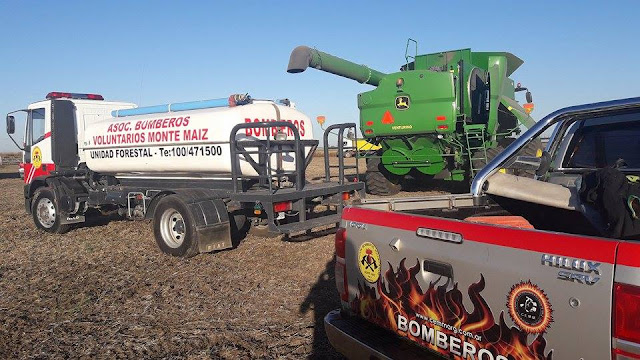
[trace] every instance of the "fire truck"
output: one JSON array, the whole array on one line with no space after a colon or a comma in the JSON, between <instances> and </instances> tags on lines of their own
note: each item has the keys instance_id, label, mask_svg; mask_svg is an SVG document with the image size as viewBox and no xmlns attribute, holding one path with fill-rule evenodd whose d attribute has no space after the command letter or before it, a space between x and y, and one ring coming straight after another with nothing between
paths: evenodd
<instances>
[{"instance_id":1,"label":"fire truck","mask_svg":"<svg viewBox=\"0 0 640 360\"><path fill-rule=\"evenodd\" d=\"M346 180L344 162L340 158L337 177L328 172L323 182L308 183L304 174L318 145L309 118L287 99L275 101L254 99L246 94L237 94L225 98L140 107L132 103L104 101L102 95L59 92L51 92L42 100L6 115L7 134L15 134L15 113L25 113L24 146L20 147L24 154L24 205L37 227L50 233L63 233L84 222L87 216L114 211L129 219L153 219L154 236L161 250L167 254L184 257L233 247L233 240L251 226L256 232L288 235L339 222L343 204L362 192L364 183ZM355 129L355 124L341 124L332 128L340 133ZM329 160L325 155L325 166L330 170Z\"/></svg>"}]
</instances>

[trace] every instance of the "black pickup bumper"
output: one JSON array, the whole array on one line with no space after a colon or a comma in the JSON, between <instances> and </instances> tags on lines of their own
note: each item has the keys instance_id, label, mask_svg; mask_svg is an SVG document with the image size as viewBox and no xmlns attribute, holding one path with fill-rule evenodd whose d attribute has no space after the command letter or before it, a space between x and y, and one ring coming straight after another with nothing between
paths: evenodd
<instances>
[{"instance_id":1,"label":"black pickup bumper","mask_svg":"<svg viewBox=\"0 0 640 360\"><path fill-rule=\"evenodd\" d=\"M400 338L393 333L377 327L361 319L350 316L343 316L339 310L333 310L326 315L324 319L325 330L330 343L339 352L349 359L377 360L396 359L443 359L433 354L428 351Z\"/></svg>"}]
</instances>

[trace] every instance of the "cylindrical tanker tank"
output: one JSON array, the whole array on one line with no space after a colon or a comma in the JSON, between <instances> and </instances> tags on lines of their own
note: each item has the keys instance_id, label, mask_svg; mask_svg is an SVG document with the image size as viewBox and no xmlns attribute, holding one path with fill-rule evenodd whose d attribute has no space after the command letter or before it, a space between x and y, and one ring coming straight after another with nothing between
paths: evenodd
<instances>
[{"instance_id":1,"label":"cylindrical tanker tank","mask_svg":"<svg viewBox=\"0 0 640 360\"><path fill-rule=\"evenodd\" d=\"M121 110L111 118L89 124L85 130L85 137L80 150L85 152L86 166L94 172L121 176L169 177L213 177L231 172L231 164L229 139L232 128L239 123L277 121L286 121L291 123L298 129L301 139L313 139L312 125L309 118L294 107L271 101L247 101L245 105L234 106L241 103L212 105L218 100L203 101ZM254 129L248 128L237 134L237 141L252 139L266 139L269 129ZM282 164L283 170L293 170L295 166L295 153L284 153ZM254 168L241 156L241 171L243 175L257 175ZM278 129L271 127L269 136L273 139ZM285 128L289 140L293 140L293 133ZM277 163L276 155L272 156L272 164ZM258 162L258 155L252 155L253 159Z\"/></svg>"},{"instance_id":2,"label":"cylindrical tanker tank","mask_svg":"<svg viewBox=\"0 0 640 360\"><path fill-rule=\"evenodd\" d=\"M364 65L360 65L306 46L298 46L292 51L288 65L287 72L292 73L299 73L305 71L307 67L311 67L340 76L348 78L359 82L377 86L381 80L386 74L370 68Z\"/></svg>"}]
</instances>

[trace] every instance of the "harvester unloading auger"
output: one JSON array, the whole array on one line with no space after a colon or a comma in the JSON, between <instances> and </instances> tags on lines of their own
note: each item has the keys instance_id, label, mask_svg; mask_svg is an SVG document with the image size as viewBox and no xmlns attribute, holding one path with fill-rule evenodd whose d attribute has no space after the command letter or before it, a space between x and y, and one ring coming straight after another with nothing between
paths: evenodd
<instances>
[{"instance_id":1,"label":"harvester unloading auger","mask_svg":"<svg viewBox=\"0 0 640 360\"><path fill-rule=\"evenodd\" d=\"M533 107L530 91L518 84L517 88L509 77L524 61L507 52L476 52L466 49L412 56L405 54L406 62L398 72L386 74L305 46L298 46L291 54L287 72L300 73L310 67L374 86L376 89L358 94L358 106L360 110L360 130L367 141L382 146L376 155L367 159L367 191L373 194L392 195L399 191L404 177L409 175L421 182L435 178L458 181L470 180L490 160L513 140L523 126L528 128L535 123L529 114ZM515 99L515 92L526 91L527 111ZM533 157L541 146L537 143L525 151Z\"/></svg>"}]
</instances>

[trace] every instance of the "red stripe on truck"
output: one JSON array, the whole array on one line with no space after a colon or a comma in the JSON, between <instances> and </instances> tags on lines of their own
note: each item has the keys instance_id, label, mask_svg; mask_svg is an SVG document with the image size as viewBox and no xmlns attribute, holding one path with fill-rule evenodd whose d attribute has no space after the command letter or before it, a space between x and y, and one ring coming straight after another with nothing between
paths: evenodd
<instances>
[{"instance_id":1,"label":"red stripe on truck","mask_svg":"<svg viewBox=\"0 0 640 360\"><path fill-rule=\"evenodd\" d=\"M415 232L420 227L424 227L463 234L464 240L552 254L593 260L613 264L615 259L615 249L619 242L607 239L584 237L572 235L531 230L527 230L494 226L426 216L419 216L394 212L365 209L354 207L347 207L343 213L343 220L354 221L368 224L388 227ZM638 264L640 264L640 256L637 256Z\"/></svg>"},{"instance_id":2,"label":"red stripe on truck","mask_svg":"<svg viewBox=\"0 0 640 360\"><path fill-rule=\"evenodd\" d=\"M636 243L628 242L620 242L618 249L617 264L629 266L634 267L640 267L640 244Z\"/></svg>"}]
</instances>

